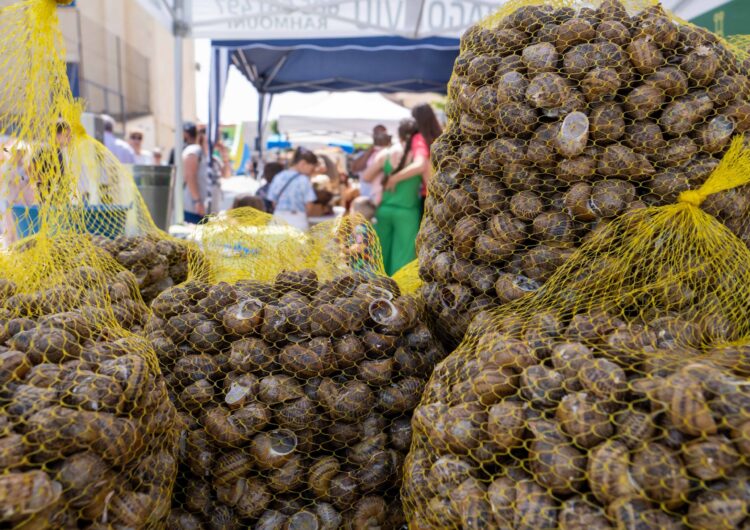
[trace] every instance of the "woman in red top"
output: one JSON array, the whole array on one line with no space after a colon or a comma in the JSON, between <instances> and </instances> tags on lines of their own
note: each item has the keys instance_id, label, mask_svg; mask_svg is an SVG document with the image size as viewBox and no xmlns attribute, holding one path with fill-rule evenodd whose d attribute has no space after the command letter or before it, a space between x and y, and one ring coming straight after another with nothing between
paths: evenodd
<instances>
[{"instance_id":1,"label":"woman in red top","mask_svg":"<svg viewBox=\"0 0 750 530\"><path fill-rule=\"evenodd\" d=\"M385 190L393 190L398 183L417 175L422 175L422 184L419 197L426 198L427 187L431 177L432 169L430 161L430 151L432 143L442 134L442 129L431 106L427 103L418 105L412 109L412 115L417 125L418 133L412 138L411 151L414 155L413 161L390 177L386 186Z\"/></svg>"}]
</instances>

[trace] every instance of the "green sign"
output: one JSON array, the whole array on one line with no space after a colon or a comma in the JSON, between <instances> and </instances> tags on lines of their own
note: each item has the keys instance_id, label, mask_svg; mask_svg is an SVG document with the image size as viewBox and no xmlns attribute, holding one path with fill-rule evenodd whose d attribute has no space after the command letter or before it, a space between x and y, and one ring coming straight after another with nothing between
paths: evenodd
<instances>
[{"instance_id":1,"label":"green sign","mask_svg":"<svg viewBox=\"0 0 750 530\"><path fill-rule=\"evenodd\" d=\"M733 0L725 4L691 20L694 24L704 27L721 36L739 35L750 34L750 1L746 0Z\"/></svg>"}]
</instances>

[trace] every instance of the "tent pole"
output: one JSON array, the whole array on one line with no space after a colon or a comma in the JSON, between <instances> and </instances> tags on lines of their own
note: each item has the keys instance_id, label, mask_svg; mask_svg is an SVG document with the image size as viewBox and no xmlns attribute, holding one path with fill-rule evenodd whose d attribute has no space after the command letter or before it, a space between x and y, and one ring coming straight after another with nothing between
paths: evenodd
<instances>
[{"instance_id":1,"label":"tent pole","mask_svg":"<svg viewBox=\"0 0 750 530\"><path fill-rule=\"evenodd\" d=\"M265 100L265 93L259 91L259 106L258 117L257 132L256 145L258 153L258 164L259 172L262 168L263 164L263 136L262 138L263 127Z\"/></svg>"},{"instance_id":2,"label":"tent pole","mask_svg":"<svg viewBox=\"0 0 750 530\"><path fill-rule=\"evenodd\" d=\"M182 153L183 147L183 37L185 30L183 0L174 0L174 17L173 24L174 46L174 99L175 121L174 158L175 165L174 184L172 191L172 224L182 224L184 220L183 188L184 182Z\"/></svg>"}]
</instances>

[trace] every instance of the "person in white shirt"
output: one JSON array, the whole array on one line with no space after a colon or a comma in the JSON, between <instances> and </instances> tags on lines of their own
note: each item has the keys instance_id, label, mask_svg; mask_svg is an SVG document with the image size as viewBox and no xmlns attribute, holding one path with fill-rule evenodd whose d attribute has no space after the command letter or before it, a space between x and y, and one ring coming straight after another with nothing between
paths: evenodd
<instances>
[{"instance_id":1,"label":"person in white shirt","mask_svg":"<svg viewBox=\"0 0 750 530\"><path fill-rule=\"evenodd\" d=\"M128 136L128 142L134 151L135 159L135 163L139 165L154 165L154 158L151 152L142 149L144 134L142 130L138 129L132 129Z\"/></svg>"},{"instance_id":2,"label":"person in white shirt","mask_svg":"<svg viewBox=\"0 0 750 530\"><path fill-rule=\"evenodd\" d=\"M128 143L121 139L117 138L114 134L114 120L111 116L104 115L102 118L104 122L104 144L116 157L122 164L135 164L136 162L135 154L132 147Z\"/></svg>"}]
</instances>

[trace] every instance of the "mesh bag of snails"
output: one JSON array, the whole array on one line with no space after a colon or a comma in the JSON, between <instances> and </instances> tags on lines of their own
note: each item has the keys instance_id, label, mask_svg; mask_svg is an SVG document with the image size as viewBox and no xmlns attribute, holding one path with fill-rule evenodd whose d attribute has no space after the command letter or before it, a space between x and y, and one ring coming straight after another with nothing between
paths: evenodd
<instances>
[{"instance_id":1,"label":"mesh bag of snails","mask_svg":"<svg viewBox=\"0 0 750 530\"><path fill-rule=\"evenodd\" d=\"M510 303L475 318L459 348L436 367L413 418L414 440L406 463L402 495L411 528L581 529L586 528L664 529L745 528L750 511L750 376L747 340L750 329L750 249L722 223L700 209L710 196L750 182L750 155L739 138L701 189L682 192L677 204L637 209L623 214L595 233L531 296Z\"/></svg>"},{"instance_id":2,"label":"mesh bag of snails","mask_svg":"<svg viewBox=\"0 0 750 530\"><path fill-rule=\"evenodd\" d=\"M45 239L59 238L70 243L81 238L64 238L65 234L85 234L136 276L143 298L148 302L165 288L187 280L187 261L197 253L186 244L172 239L156 227L130 173L104 145L87 135L80 119L84 105L72 97L66 73L65 48L56 13L56 5L71 3L67 0L25 0L0 9L0 55L3 59L0 71L0 137L11 139L4 141L3 163L0 172L0 199L8 204L3 223L7 229L3 236L5 242L22 242L13 248L13 253L21 253Z\"/></svg>"},{"instance_id":3,"label":"mesh bag of snails","mask_svg":"<svg viewBox=\"0 0 750 530\"><path fill-rule=\"evenodd\" d=\"M417 246L425 301L431 316L454 342L459 342L472 317L486 308L506 303L539 289L589 236L623 212L648 205L672 204L679 192L700 186L725 154L732 136L750 130L750 89L745 48L731 44L707 31L680 20L649 0L553 1L514 0L503 5L497 13L465 32L448 89L447 128L432 146L433 176ZM714 195L704 207L748 242L748 229L740 223L748 208L748 187Z\"/></svg>"},{"instance_id":4,"label":"mesh bag of snails","mask_svg":"<svg viewBox=\"0 0 750 530\"><path fill-rule=\"evenodd\" d=\"M153 348L147 340L136 335L147 319L148 309L138 295L136 278L113 261L101 262L89 238L73 235L48 241L40 238L39 243L21 255L4 255L0 261L0 471L0 525L4 528L159 528L169 512L172 486L177 470L177 413L170 400Z\"/></svg>"},{"instance_id":5,"label":"mesh bag of snails","mask_svg":"<svg viewBox=\"0 0 750 530\"><path fill-rule=\"evenodd\" d=\"M208 223L203 247L211 267L211 275L197 274L183 284L164 291L151 304L153 315L145 330L157 353L184 427L180 443L179 470L168 528L399 528L405 523L399 496L402 465L411 440L411 414L434 365L443 358L442 350L420 318L420 309L415 298L403 295L395 281L371 271L383 269L380 262L363 265L379 254L376 239L368 252L353 249L349 237L357 226L372 234L372 228L353 217L318 228L311 238L301 241L295 231L286 242L274 231L261 236L255 230L243 231L235 218L216 218ZM289 255L275 269L259 267L269 246ZM315 268L279 270L304 253ZM226 248L234 252L244 248L242 256L227 255ZM268 279L248 278L248 272Z\"/></svg>"}]
</instances>

